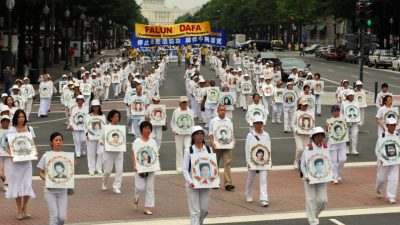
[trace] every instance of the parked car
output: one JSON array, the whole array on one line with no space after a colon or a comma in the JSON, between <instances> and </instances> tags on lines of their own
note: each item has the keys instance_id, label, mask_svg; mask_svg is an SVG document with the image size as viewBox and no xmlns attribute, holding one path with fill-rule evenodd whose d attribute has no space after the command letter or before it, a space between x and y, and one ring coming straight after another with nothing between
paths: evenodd
<instances>
[{"instance_id":1,"label":"parked car","mask_svg":"<svg viewBox=\"0 0 400 225\"><path fill-rule=\"evenodd\" d=\"M325 58L328 60L337 60L339 61L344 60L345 56L345 55L341 49L333 48L328 50Z\"/></svg>"},{"instance_id":2,"label":"parked car","mask_svg":"<svg viewBox=\"0 0 400 225\"><path fill-rule=\"evenodd\" d=\"M271 50L271 43L265 40L249 40L243 43L238 44L238 47L239 51L243 51L252 50L255 43L256 48L258 51L262 51Z\"/></svg>"},{"instance_id":3,"label":"parked car","mask_svg":"<svg viewBox=\"0 0 400 225\"><path fill-rule=\"evenodd\" d=\"M271 47L273 51L283 51L283 41L281 40L271 40Z\"/></svg>"},{"instance_id":4,"label":"parked car","mask_svg":"<svg viewBox=\"0 0 400 225\"><path fill-rule=\"evenodd\" d=\"M305 54L313 54L318 47L322 45L319 44L314 44L310 46L305 48L304 51Z\"/></svg>"},{"instance_id":5,"label":"parked car","mask_svg":"<svg viewBox=\"0 0 400 225\"><path fill-rule=\"evenodd\" d=\"M375 66L377 69L379 66L383 66L385 68L389 68L387 67L392 66L392 61L396 59L397 58L393 50L391 49L375 49L371 55L369 55L368 60L368 66L370 67Z\"/></svg>"},{"instance_id":6,"label":"parked car","mask_svg":"<svg viewBox=\"0 0 400 225\"><path fill-rule=\"evenodd\" d=\"M279 59L274 52L262 52L257 55L257 58L259 58L264 62L272 61L274 64L275 65L280 65L280 61Z\"/></svg>"},{"instance_id":7,"label":"parked car","mask_svg":"<svg viewBox=\"0 0 400 225\"><path fill-rule=\"evenodd\" d=\"M321 58L323 54L328 48L329 47L323 46L319 46L315 51L315 57L320 58Z\"/></svg>"},{"instance_id":8,"label":"parked car","mask_svg":"<svg viewBox=\"0 0 400 225\"><path fill-rule=\"evenodd\" d=\"M395 70L400 71L400 59L398 56L396 59L392 61L392 68L391 66L392 70Z\"/></svg>"},{"instance_id":9,"label":"parked car","mask_svg":"<svg viewBox=\"0 0 400 225\"><path fill-rule=\"evenodd\" d=\"M281 68L282 80L283 82L287 82L287 80L292 69L295 67L300 71L304 71L306 75L310 70L310 64L306 64L304 60L299 58L282 58L281 61Z\"/></svg>"}]
</instances>

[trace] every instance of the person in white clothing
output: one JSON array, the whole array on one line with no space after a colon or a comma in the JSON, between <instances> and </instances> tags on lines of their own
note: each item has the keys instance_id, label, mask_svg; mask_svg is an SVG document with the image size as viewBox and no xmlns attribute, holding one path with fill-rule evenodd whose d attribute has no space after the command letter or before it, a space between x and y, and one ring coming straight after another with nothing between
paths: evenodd
<instances>
[{"instance_id":1,"label":"person in white clothing","mask_svg":"<svg viewBox=\"0 0 400 225\"><path fill-rule=\"evenodd\" d=\"M3 188L4 192L8 190L8 181L10 174L12 170L12 159L10 154L8 154L5 139L6 141L6 136L9 130L10 121L10 117L7 115L3 115L0 119L1 128L0 129L0 178L3 182L4 183Z\"/></svg>"},{"instance_id":2,"label":"person in white clothing","mask_svg":"<svg viewBox=\"0 0 400 225\"><path fill-rule=\"evenodd\" d=\"M384 96L388 95L392 95L391 94L389 91L389 85L387 83L383 83L381 86L381 92L378 93L375 101L376 103L376 107L378 111L380 107L383 106L382 100Z\"/></svg>"},{"instance_id":3,"label":"person in white clothing","mask_svg":"<svg viewBox=\"0 0 400 225\"><path fill-rule=\"evenodd\" d=\"M152 133L151 137L155 140L159 149L160 149L161 145L162 137L163 127L167 125L162 126L160 125L153 125L152 123ZM154 95L156 96L153 96L152 101L153 105L159 105L160 103L160 98L158 95ZM148 121L150 121L150 113L153 113L148 110L147 109L145 119Z\"/></svg>"},{"instance_id":4,"label":"person in white clothing","mask_svg":"<svg viewBox=\"0 0 400 225\"><path fill-rule=\"evenodd\" d=\"M386 182L386 195L388 199L390 204L395 204L398 186L399 172L399 164L389 165L384 165L384 161L383 157L388 158L393 157L397 157L398 151L394 145L395 144L388 144L382 143L389 138L394 139L395 143L399 143L400 139L399 135L396 131L397 120L393 118L388 118L386 124L387 130L378 138L375 149L375 153L377 157L377 170L376 189L377 197L381 198L385 184ZM386 154L383 154L382 150L380 149L381 145L384 145L383 148L385 148Z\"/></svg>"},{"instance_id":5,"label":"person in white clothing","mask_svg":"<svg viewBox=\"0 0 400 225\"><path fill-rule=\"evenodd\" d=\"M25 111L27 115L27 119L29 122L30 115L32 110L33 100L35 93L35 91L32 85L29 83L30 81L28 77L24 77L23 79L23 83L21 87L21 90L23 94L24 94L26 98Z\"/></svg>"},{"instance_id":6,"label":"person in white clothing","mask_svg":"<svg viewBox=\"0 0 400 225\"><path fill-rule=\"evenodd\" d=\"M358 135L359 130L358 126L358 122L351 122L347 121L348 119L348 117L346 117L346 121L349 129L349 132L350 142L351 152L350 149L346 150L346 154L358 155L360 153L357 151ZM342 103L357 103L359 102L355 102L354 97L354 91L350 90L352 91L347 92L346 95L346 100ZM342 105L342 113L344 113L344 111L343 104ZM359 107L357 107L358 109L359 112Z\"/></svg>"},{"instance_id":7,"label":"person in white clothing","mask_svg":"<svg viewBox=\"0 0 400 225\"><path fill-rule=\"evenodd\" d=\"M53 82L50 79L50 78L49 74L44 74L43 77L43 81L40 82L39 87L40 99L40 103L38 113L38 117L47 117L47 115L50 109L50 104L51 100L54 90Z\"/></svg>"},{"instance_id":8,"label":"person in white clothing","mask_svg":"<svg viewBox=\"0 0 400 225\"><path fill-rule=\"evenodd\" d=\"M76 105L71 108L69 115L70 115L69 128L72 131L75 149L76 157L80 159L81 155L86 153L86 129L85 118L87 114L87 112L84 106L84 96L80 95L79 94L76 98Z\"/></svg>"},{"instance_id":9,"label":"person in white clothing","mask_svg":"<svg viewBox=\"0 0 400 225\"><path fill-rule=\"evenodd\" d=\"M106 101L108 101L109 96L109 92L111 84L111 76L110 76L108 71L104 71L104 76L103 74L102 78L104 82L103 95L103 99Z\"/></svg>"},{"instance_id":10,"label":"person in white clothing","mask_svg":"<svg viewBox=\"0 0 400 225\"><path fill-rule=\"evenodd\" d=\"M189 147L185 148L183 162L183 173L186 183L186 189L188 201L190 217L190 225L203 225L204 220L207 215L210 204L211 194L211 190L208 188L199 189L195 189L191 167L191 155L206 154L211 154L212 150L210 147L205 145L205 138L204 140L205 132L201 126L194 126L191 130L191 144Z\"/></svg>"},{"instance_id":11,"label":"person in white clothing","mask_svg":"<svg viewBox=\"0 0 400 225\"><path fill-rule=\"evenodd\" d=\"M271 141L268 133L263 130L264 122L264 118L258 116L253 119L253 124L254 130L249 132L247 135L245 145L246 161L248 170L245 193L247 203L248 202L252 202L253 200L252 194L253 190L253 186L256 175L258 172L260 175L260 182L259 191L260 193L259 200L262 207L267 207L269 204L268 200L267 183L267 170L250 170L250 162L251 164L250 153L251 147L258 143L261 144L265 144L269 142L269 146Z\"/></svg>"}]
</instances>

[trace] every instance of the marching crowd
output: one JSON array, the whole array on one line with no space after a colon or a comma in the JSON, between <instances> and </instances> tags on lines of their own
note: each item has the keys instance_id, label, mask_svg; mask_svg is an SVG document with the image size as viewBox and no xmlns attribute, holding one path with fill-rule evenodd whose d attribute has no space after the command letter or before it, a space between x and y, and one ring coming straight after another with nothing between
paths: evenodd
<instances>
[{"instance_id":1,"label":"marching crowd","mask_svg":"<svg viewBox=\"0 0 400 225\"><path fill-rule=\"evenodd\" d=\"M321 116L321 97L324 93L324 84L319 73L306 73L293 67L287 81L283 82L279 65L236 52L232 57L232 66L220 51L208 51L203 47L199 53L186 48L184 75L186 95L179 98L179 106L174 110L170 119L169 127L174 134L176 151L176 170L185 177L191 225L202 224L208 213L212 188L196 188L193 171L192 156L215 153L219 167L224 168L223 186L226 191L236 190L231 175L232 150L236 148L233 125L233 110L245 110L249 131L246 138L244 153L248 169L245 196L247 202L253 202L252 192L256 175L260 175L259 200L261 207L268 207L267 176L270 164L271 142L266 121L282 125L282 132L293 134L295 140L293 168L300 171L304 181L307 214L310 224L319 224L318 215L325 207L327 200L327 182L341 184L347 154L358 155L357 143L359 127L364 123L364 112L367 105L362 81L357 81L355 89L350 88L349 80L343 80L335 95L337 103L331 107L331 117L321 126L315 125L315 116ZM40 102L38 117L46 119L53 95L59 92L66 119L66 126L72 133L75 149L75 157L87 156L88 173L93 176L97 173L102 176L101 190L107 191L110 175L114 167L116 173L112 187L114 194L121 194L124 157L123 151L109 151L103 127L123 125L127 132L136 138L132 145L132 166L136 172L135 179L134 208L138 209L140 193L145 192L144 214L150 215L155 202L154 189L155 171L138 172L137 149L145 145L154 148L156 157L162 144L162 132L167 130L167 124L152 123L153 108L161 103L160 88L167 77L168 55L161 52L158 59L146 70L146 62L139 52L135 50L128 59L119 57L99 60L90 71L84 67L76 74L64 74L56 88L48 73L42 76L38 92ZM18 212L17 220L32 218L27 209L29 199L35 197L32 187L32 161L14 162L8 138L13 133L29 133L34 141L35 133L29 122L35 91L29 80L25 78L14 82L9 94L1 94L0 112L1 116L0 177L3 181L6 198L15 198ZM388 156L381 152L387 140L400 141L396 129L399 112L393 105L393 99L386 83L376 99L378 132L378 139L375 150L378 162L376 190L378 198L386 194L390 203L396 203L399 165L384 163ZM68 196L72 191L60 188L45 188L45 198L49 208L50 224L65 224ZM121 112L113 109L105 116L100 103L121 95L126 108L127 121L121 122ZM327 162L315 159L312 171L307 163L309 152L326 152L332 168L332 178L324 180L322 165ZM63 134L55 132L50 135L51 151L58 152L63 151ZM46 154L43 154L37 165L41 179L46 180ZM206 80L201 71L209 69L215 72L215 78ZM150 163L150 156L143 154L141 164ZM322 181L311 183L310 173ZM165 118L165 112L160 111L158 116ZM204 166L200 169L204 174L208 168ZM210 63L206 69L205 59ZM102 130L97 134L91 134L97 130ZM207 139L211 145L204 144ZM326 144L325 135L329 137ZM173 79L181 79L179 75ZM387 187L384 193L385 182Z\"/></svg>"}]
</instances>

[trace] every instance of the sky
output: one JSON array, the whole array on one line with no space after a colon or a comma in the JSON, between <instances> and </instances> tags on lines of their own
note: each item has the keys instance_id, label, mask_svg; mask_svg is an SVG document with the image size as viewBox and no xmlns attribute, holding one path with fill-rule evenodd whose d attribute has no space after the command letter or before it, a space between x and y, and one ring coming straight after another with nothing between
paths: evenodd
<instances>
[{"instance_id":1,"label":"sky","mask_svg":"<svg viewBox=\"0 0 400 225\"><path fill-rule=\"evenodd\" d=\"M205 3L209 1L210 0L165 0L167 8L173 8L174 6L178 6L178 8L183 9L189 9L197 6L201 6ZM137 0L137 3L140 4L141 4L142 0Z\"/></svg>"}]
</instances>

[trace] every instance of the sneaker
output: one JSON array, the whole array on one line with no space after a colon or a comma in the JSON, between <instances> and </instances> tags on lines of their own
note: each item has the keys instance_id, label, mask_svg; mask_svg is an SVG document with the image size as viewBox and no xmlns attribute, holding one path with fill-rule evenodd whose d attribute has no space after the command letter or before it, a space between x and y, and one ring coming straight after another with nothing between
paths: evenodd
<instances>
[{"instance_id":1,"label":"sneaker","mask_svg":"<svg viewBox=\"0 0 400 225\"><path fill-rule=\"evenodd\" d=\"M117 194L121 194L122 193L120 189L118 188L113 188L113 193Z\"/></svg>"},{"instance_id":2,"label":"sneaker","mask_svg":"<svg viewBox=\"0 0 400 225\"><path fill-rule=\"evenodd\" d=\"M82 156L80 155L76 155L76 158L80 158Z\"/></svg>"},{"instance_id":3,"label":"sneaker","mask_svg":"<svg viewBox=\"0 0 400 225\"><path fill-rule=\"evenodd\" d=\"M347 146L346 149L346 154L350 154L350 150Z\"/></svg>"},{"instance_id":4,"label":"sneaker","mask_svg":"<svg viewBox=\"0 0 400 225\"><path fill-rule=\"evenodd\" d=\"M97 173L100 175L102 175L103 171L102 173L102 170L98 170Z\"/></svg>"},{"instance_id":5,"label":"sneaker","mask_svg":"<svg viewBox=\"0 0 400 225\"><path fill-rule=\"evenodd\" d=\"M102 191L106 191L107 189L107 185L103 180L102 185Z\"/></svg>"},{"instance_id":6,"label":"sneaker","mask_svg":"<svg viewBox=\"0 0 400 225\"><path fill-rule=\"evenodd\" d=\"M333 182L333 184L338 184L339 183L337 179L334 179Z\"/></svg>"},{"instance_id":7,"label":"sneaker","mask_svg":"<svg viewBox=\"0 0 400 225\"><path fill-rule=\"evenodd\" d=\"M91 176L94 176L94 172L89 172L90 177Z\"/></svg>"},{"instance_id":8,"label":"sneaker","mask_svg":"<svg viewBox=\"0 0 400 225\"><path fill-rule=\"evenodd\" d=\"M356 149L352 149L351 152L352 155L359 155L359 153Z\"/></svg>"},{"instance_id":9,"label":"sneaker","mask_svg":"<svg viewBox=\"0 0 400 225\"><path fill-rule=\"evenodd\" d=\"M342 178L340 177L337 178L337 179L340 184L342 182Z\"/></svg>"},{"instance_id":10,"label":"sneaker","mask_svg":"<svg viewBox=\"0 0 400 225\"><path fill-rule=\"evenodd\" d=\"M278 120L277 122L278 124L282 124L281 120Z\"/></svg>"},{"instance_id":11,"label":"sneaker","mask_svg":"<svg viewBox=\"0 0 400 225\"><path fill-rule=\"evenodd\" d=\"M264 207L268 207L268 205L269 205L267 201L261 201L261 206Z\"/></svg>"},{"instance_id":12,"label":"sneaker","mask_svg":"<svg viewBox=\"0 0 400 225\"><path fill-rule=\"evenodd\" d=\"M293 166L295 170L298 170L299 169L299 165L297 160L295 160Z\"/></svg>"},{"instance_id":13,"label":"sneaker","mask_svg":"<svg viewBox=\"0 0 400 225\"><path fill-rule=\"evenodd\" d=\"M272 123L276 123L276 121L274 120L272 120Z\"/></svg>"},{"instance_id":14,"label":"sneaker","mask_svg":"<svg viewBox=\"0 0 400 225\"><path fill-rule=\"evenodd\" d=\"M4 185L3 187L3 191L6 192L8 191L8 185Z\"/></svg>"},{"instance_id":15,"label":"sneaker","mask_svg":"<svg viewBox=\"0 0 400 225\"><path fill-rule=\"evenodd\" d=\"M247 196L246 198L246 202L251 203L249 202L253 202L253 198L251 196Z\"/></svg>"},{"instance_id":16,"label":"sneaker","mask_svg":"<svg viewBox=\"0 0 400 225\"><path fill-rule=\"evenodd\" d=\"M376 191L376 194L378 198L382 198L382 196L381 191L377 190L379 191Z\"/></svg>"},{"instance_id":17,"label":"sneaker","mask_svg":"<svg viewBox=\"0 0 400 225\"><path fill-rule=\"evenodd\" d=\"M390 198L389 201L390 204L395 204L396 202L396 200L392 198Z\"/></svg>"},{"instance_id":18,"label":"sneaker","mask_svg":"<svg viewBox=\"0 0 400 225\"><path fill-rule=\"evenodd\" d=\"M235 186L233 185L226 185L225 188L226 191L233 191L235 188Z\"/></svg>"}]
</instances>

